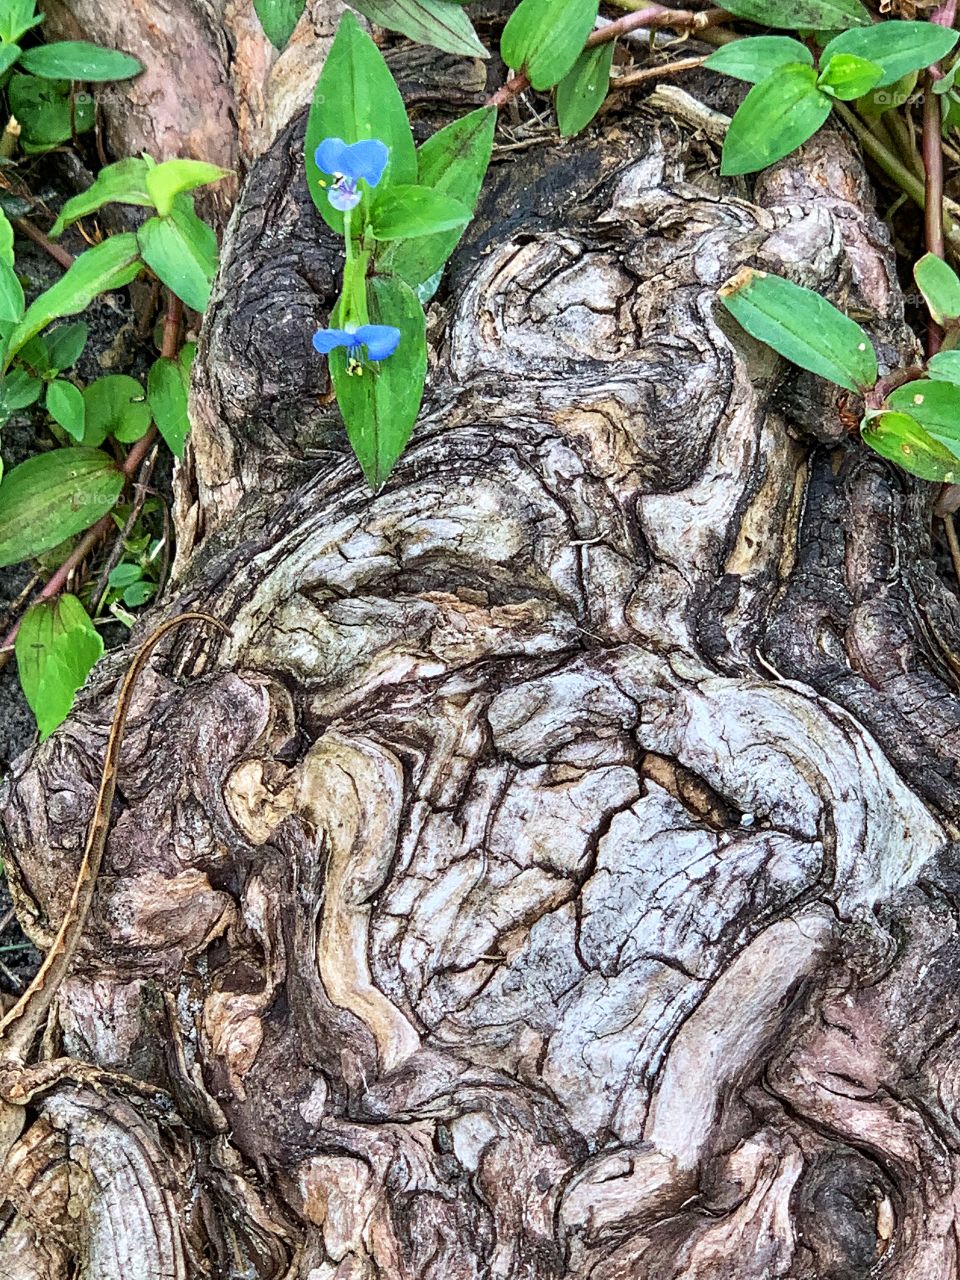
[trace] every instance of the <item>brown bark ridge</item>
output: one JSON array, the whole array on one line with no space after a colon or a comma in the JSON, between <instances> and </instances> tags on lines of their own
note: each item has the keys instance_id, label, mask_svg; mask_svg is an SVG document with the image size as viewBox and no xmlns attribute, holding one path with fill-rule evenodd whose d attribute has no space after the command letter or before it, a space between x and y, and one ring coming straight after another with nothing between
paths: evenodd
<instances>
[{"instance_id":1,"label":"brown bark ridge","mask_svg":"<svg viewBox=\"0 0 960 1280\"><path fill-rule=\"evenodd\" d=\"M131 720L117 812L88 937L42 1046L115 1072L100 1089L62 1079L37 1099L4 1171L0 1274L18 1280L245 1277L309 1280L730 1280L946 1279L957 1274L960 964L955 846L958 800L957 603L930 550L930 491L849 442L825 391L743 336L717 306L716 287L746 261L791 276L867 317L886 367L913 353L888 241L859 162L841 137L827 131L759 184L754 202L715 180L715 155L669 120L639 111L571 145L503 153L429 320L433 365L423 417L393 478L372 497L346 447L309 334L335 300L337 253L304 189L301 116L255 165L234 213L200 347L191 466L181 471L179 595L168 607L214 610L233 639L182 637L145 683ZM112 655L69 723L19 765L5 795L5 857L25 923L41 945L54 930L81 847L122 655Z\"/></svg>"}]
</instances>

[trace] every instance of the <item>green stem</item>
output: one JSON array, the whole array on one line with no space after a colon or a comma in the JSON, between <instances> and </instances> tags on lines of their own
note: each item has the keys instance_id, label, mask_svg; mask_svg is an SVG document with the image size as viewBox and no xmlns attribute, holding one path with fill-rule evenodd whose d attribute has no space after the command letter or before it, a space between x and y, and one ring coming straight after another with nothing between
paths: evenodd
<instances>
[{"instance_id":1,"label":"green stem","mask_svg":"<svg viewBox=\"0 0 960 1280\"><path fill-rule=\"evenodd\" d=\"M868 127L851 109L841 102L834 102L834 109L856 136L864 150L885 174L921 209L925 208L926 199L923 181L908 168ZM944 234L951 247L960 253L960 231L952 218L944 214Z\"/></svg>"}]
</instances>

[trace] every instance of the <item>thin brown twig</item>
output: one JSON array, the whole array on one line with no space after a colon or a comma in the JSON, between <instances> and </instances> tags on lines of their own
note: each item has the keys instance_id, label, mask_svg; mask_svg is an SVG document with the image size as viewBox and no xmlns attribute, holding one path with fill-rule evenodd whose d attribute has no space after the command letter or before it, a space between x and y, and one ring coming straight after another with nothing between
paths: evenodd
<instances>
[{"instance_id":1,"label":"thin brown twig","mask_svg":"<svg viewBox=\"0 0 960 1280\"><path fill-rule=\"evenodd\" d=\"M960 542L957 535L953 514L947 511L942 517L955 576L958 586L960 586Z\"/></svg>"},{"instance_id":2,"label":"thin brown twig","mask_svg":"<svg viewBox=\"0 0 960 1280\"><path fill-rule=\"evenodd\" d=\"M679 73L699 67L706 61L706 56L681 59L671 63L637 69L611 80L610 89L625 89L644 82L661 77Z\"/></svg>"},{"instance_id":3,"label":"thin brown twig","mask_svg":"<svg viewBox=\"0 0 960 1280\"><path fill-rule=\"evenodd\" d=\"M673 10L658 4L652 4L628 14L593 31L585 42L585 48L592 48L609 42L638 28L648 28L675 27L697 31L717 24L728 19L730 15L727 11L719 8L711 8L701 11ZM523 71L516 74L487 99L486 105L498 107L504 106L522 93L531 84Z\"/></svg>"},{"instance_id":4,"label":"thin brown twig","mask_svg":"<svg viewBox=\"0 0 960 1280\"><path fill-rule=\"evenodd\" d=\"M39 246L65 269L69 268L73 263L75 259L66 249L50 240L44 233L24 218L13 218L12 222L16 230Z\"/></svg>"}]
</instances>

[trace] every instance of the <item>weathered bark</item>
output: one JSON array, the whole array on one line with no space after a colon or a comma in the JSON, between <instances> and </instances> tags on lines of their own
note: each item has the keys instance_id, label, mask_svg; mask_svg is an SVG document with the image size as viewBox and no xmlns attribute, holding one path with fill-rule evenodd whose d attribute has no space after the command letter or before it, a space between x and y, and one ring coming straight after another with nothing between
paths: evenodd
<instances>
[{"instance_id":1,"label":"weathered bark","mask_svg":"<svg viewBox=\"0 0 960 1280\"><path fill-rule=\"evenodd\" d=\"M56 1087L39 1103L7 1169L0 1273L14 1277L296 1277L308 1280L588 1277L598 1280L840 1280L884 1273L921 1280L957 1275L958 1017L956 600L930 550L930 494L848 440L821 385L784 367L722 318L714 291L744 261L789 274L865 313L887 366L912 353L890 249L857 158L839 135L825 134L759 184L755 204L716 184L714 160L670 121L638 111L579 144L502 155L430 320L434 362L425 410L407 454L382 494L370 496L348 451L308 336L335 299L337 250L311 206L302 177L302 116L254 166L227 234L222 275L201 341L190 465L180 471L178 608L204 606L231 626L230 641L185 637L144 688L130 731L122 795L86 945L45 1046L130 1075L130 1088ZM123 655L112 655L72 721L20 765L5 806L8 867L32 936L49 940L76 864Z\"/></svg>"}]
</instances>

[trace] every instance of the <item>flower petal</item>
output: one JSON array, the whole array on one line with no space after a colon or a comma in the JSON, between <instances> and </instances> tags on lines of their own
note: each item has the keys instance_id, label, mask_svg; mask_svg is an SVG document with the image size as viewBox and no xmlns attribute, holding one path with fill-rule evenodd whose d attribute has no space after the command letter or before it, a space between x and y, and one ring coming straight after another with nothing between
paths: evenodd
<instances>
[{"instance_id":1,"label":"flower petal","mask_svg":"<svg viewBox=\"0 0 960 1280\"><path fill-rule=\"evenodd\" d=\"M328 200L333 207L343 212L353 209L360 203L361 195L353 183L345 182L335 184L328 191Z\"/></svg>"},{"instance_id":2,"label":"flower petal","mask_svg":"<svg viewBox=\"0 0 960 1280\"><path fill-rule=\"evenodd\" d=\"M365 345L370 359L376 361L386 359L395 352L400 341L401 333L399 329L393 326L375 325L368 324L359 327L353 336L356 341Z\"/></svg>"},{"instance_id":3,"label":"flower petal","mask_svg":"<svg viewBox=\"0 0 960 1280\"><path fill-rule=\"evenodd\" d=\"M320 170L330 175L347 173L344 165L347 161L350 149L343 139L336 137L330 137L323 140L315 150L315 161Z\"/></svg>"},{"instance_id":4,"label":"flower petal","mask_svg":"<svg viewBox=\"0 0 960 1280\"><path fill-rule=\"evenodd\" d=\"M370 187L375 187L381 179L389 158L389 148L381 141L372 139L355 143L347 149L348 154L345 160L348 167L338 170L355 182L361 178L365 180Z\"/></svg>"},{"instance_id":5,"label":"flower petal","mask_svg":"<svg viewBox=\"0 0 960 1280\"><path fill-rule=\"evenodd\" d=\"M325 328L315 333L313 337L313 345L320 354L328 354L333 350L339 347L345 347L349 348L357 344L356 334L341 329L331 328Z\"/></svg>"}]
</instances>

